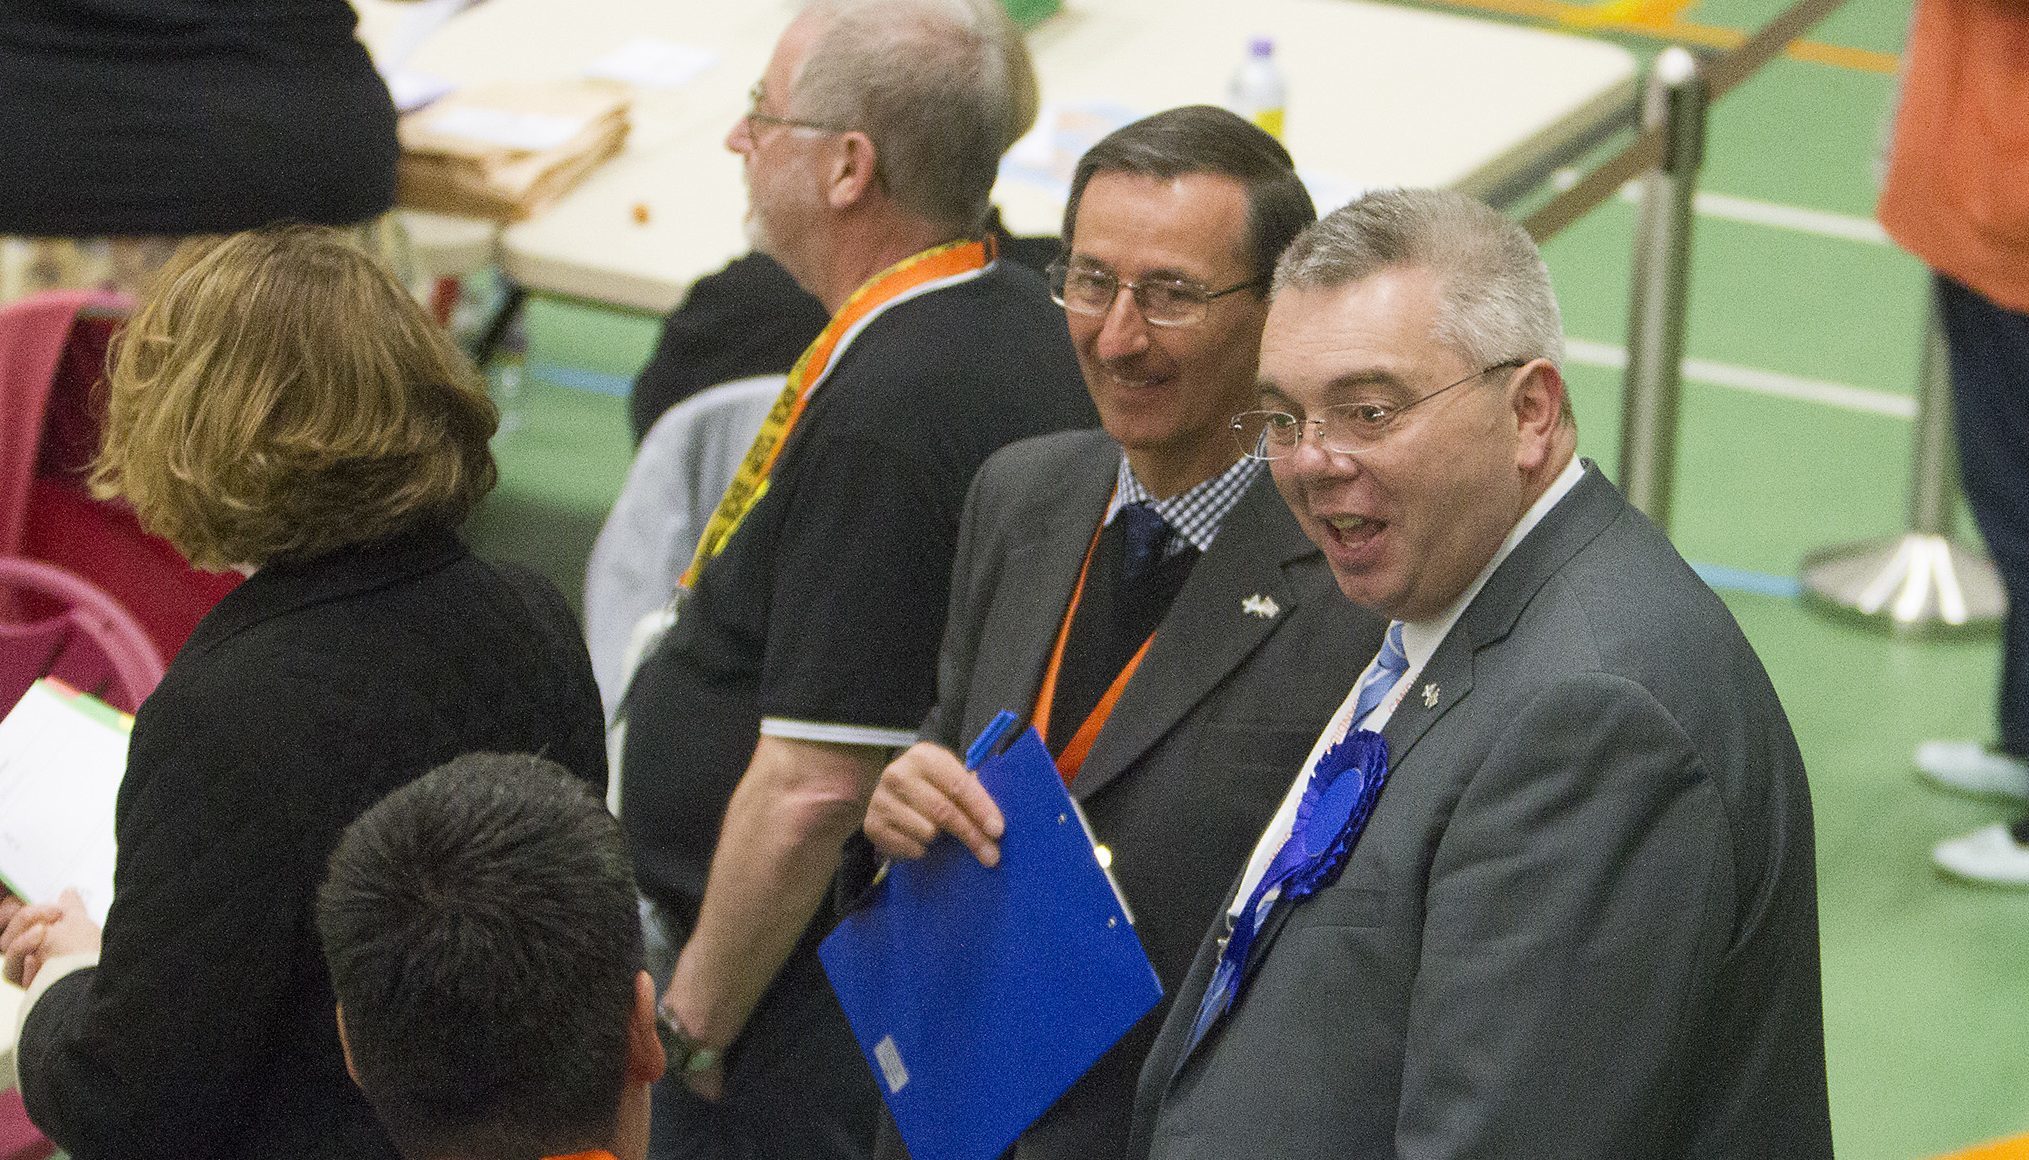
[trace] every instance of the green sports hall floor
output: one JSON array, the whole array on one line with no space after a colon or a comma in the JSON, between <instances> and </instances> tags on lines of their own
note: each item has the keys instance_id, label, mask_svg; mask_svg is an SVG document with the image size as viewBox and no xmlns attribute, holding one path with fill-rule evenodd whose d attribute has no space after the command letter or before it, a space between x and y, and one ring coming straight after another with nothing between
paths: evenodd
<instances>
[{"instance_id":1,"label":"green sports hall floor","mask_svg":"<svg viewBox=\"0 0 2029 1160\"><path fill-rule=\"evenodd\" d=\"M1907 32L1904 0L1854 0L1810 35L1836 64L1779 58L1715 109L1698 215L1687 354L1697 361L1686 381L1673 533L1683 553L1713 576L1771 671L1802 743L1815 794L1831 1095L1838 1152L1849 1160L1916 1160L2029 1128L2029 894L1963 887L1934 874L1926 857L1933 842L2003 816L2001 806L1944 796L1915 781L1907 757L1921 737L1984 734L1990 724L1997 652L1994 640L1907 642L1828 620L1799 604L1793 582L1802 555L1826 544L1895 533L1903 520L1925 279L1919 265L1870 230L1877 160L1896 84L1887 71ZM525 422L498 442L504 482L475 523L474 536L489 551L534 562L575 594L586 549L623 477L631 450L621 390L653 346L654 320L540 301L529 312L531 384ZM1611 200L1546 247L1566 313L1582 452L1615 470L1620 376L1610 365L1624 334L1633 205ZM1752 29L1778 12L1781 0L1712 0L1675 12L1667 2L1634 15L1704 29ZM1547 25L1568 7L1539 0L1507 0L1508 20ZM1659 39L1625 28L1596 31L1648 58Z\"/></svg>"}]
</instances>

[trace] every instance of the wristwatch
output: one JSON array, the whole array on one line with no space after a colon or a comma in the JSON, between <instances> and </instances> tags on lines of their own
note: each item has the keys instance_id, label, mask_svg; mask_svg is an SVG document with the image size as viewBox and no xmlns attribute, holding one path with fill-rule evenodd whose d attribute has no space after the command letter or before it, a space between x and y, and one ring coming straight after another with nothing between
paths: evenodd
<instances>
[{"instance_id":1,"label":"wristwatch","mask_svg":"<svg viewBox=\"0 0 2029 1160\"><path fill-rule=\"evenodd\" d=\"M723 1049L706 1046L688 1033L682 1026L673 1013L664 1007L658 1006L656 1021L657 1034L665 1052L667 1067L680 1075L686 1076L709 1070L720 1062Z\"/></svg>"}]
</instances>

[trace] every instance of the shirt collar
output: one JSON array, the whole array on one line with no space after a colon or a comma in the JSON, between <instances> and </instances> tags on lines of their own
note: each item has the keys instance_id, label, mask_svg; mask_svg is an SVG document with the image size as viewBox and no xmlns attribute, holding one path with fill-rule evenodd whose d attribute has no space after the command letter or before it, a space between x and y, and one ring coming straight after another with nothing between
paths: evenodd
<instances>
[{"instance_id":1,"label":"shirt collar","mask_svg":"<svg viewBox=\"0 0 2029 1160\"><path fill-rule=\"evenodd\" d=\"M1565 467L1517 523L1473 581L1455 601L1436 617L1422 621L1404 622L1403 643L1411 673L1421 669L1492 575L1517 546L1578 483L1585 471L1581 460L1574 454Z\"/></svg>"},{"instance_id":2,"label":"shirt collar","mask_svg":"<svg viewBox=\"0 0 2029 1160\"><path fill-rule=\"evenodd\" d=\"M1186 543L1202 552L1208 551L1224 519L1235 508L1266 461L1243 456L1223 472L1175 496L1156 500L1135 476L1123 452L1118 466L1113 496L1101 525L1110 525L1123 506L1138 502L1148 504L1174 531L1169 550L1179 550Z\"/></svg>"}]
</instances>

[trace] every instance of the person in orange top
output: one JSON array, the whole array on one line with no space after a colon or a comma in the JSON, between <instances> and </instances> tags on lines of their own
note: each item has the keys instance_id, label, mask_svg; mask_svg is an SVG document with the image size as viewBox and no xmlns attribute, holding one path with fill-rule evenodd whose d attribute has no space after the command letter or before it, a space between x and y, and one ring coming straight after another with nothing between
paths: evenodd
<instances>
[{"instance_id":1,"label":"person in orange top","mask_svg":"<svg viewBox=\"0 0 2029 1160\"><path fill-rule=\"evenodd\" d=\"M348 1069L407 1160L638 1160L646 1156L651 1087L666 1069L653 980L646 970L632 866L618 824L596 797L553 762L536 756L483 753L461 756L387 796L345 830L318 898L317 921L337 999L338 1030Z\"/></svg>"},{"instance_id":2,"label":"person in orange top","mask_svg":"<svg viewBox=\"0 0 2029 1160\"><path fill-rule=\"evenodd\" d=\"M1916 752L1917 769L1939 785L1982 794L2029 798L2029 0L1918 0L1909 39L1902 96L1878 218L1894 240L1933 269L1938 310L1949 349L1958 445L1966 497L1999 570L2008 595L1996 740L1991 746L1969 741L1926 741ZM1973 880L2029 887L2029 814L2010 826L1997 824L1937 846L1933 859L1947 872Z\"/></svg>"}]
</instances>

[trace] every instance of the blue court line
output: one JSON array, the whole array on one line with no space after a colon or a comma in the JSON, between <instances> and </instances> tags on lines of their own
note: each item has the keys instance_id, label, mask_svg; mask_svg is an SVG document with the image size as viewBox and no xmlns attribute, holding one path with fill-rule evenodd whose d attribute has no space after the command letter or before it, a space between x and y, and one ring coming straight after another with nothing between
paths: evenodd
<instances>
[{"instance_id":1,"label":"blue court line","mask_svg":"<svg viewBox=\"0 0 2029 1160\"><path fill-rule=\"evenodd\" d=\"M527 367L527 373L546 382L574 389L626 398L631 394L633 381L632 377L545 362L530 362Z\"/></svg>"},{"instance_id":2,"label":"blue court line","mask_svg":"<svg viewBox=\"0 0 2029 1160\"><path fill-rule=\"evenodd\" d=\"M1798 599L1802 593L1801 581L1793 577L1781 576L1720 565L1694 562L1692 568L1705 582L1716 590L1731 590L1788 599Z\"/></svg>"}]
</instances>

